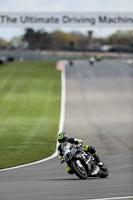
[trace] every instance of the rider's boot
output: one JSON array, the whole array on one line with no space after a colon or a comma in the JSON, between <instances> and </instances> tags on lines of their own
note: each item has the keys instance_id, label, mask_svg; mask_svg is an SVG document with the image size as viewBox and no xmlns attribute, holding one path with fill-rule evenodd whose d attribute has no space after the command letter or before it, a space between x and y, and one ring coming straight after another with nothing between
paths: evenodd
<instances>
[{"instance_id":1,"label":"rider's boot","mask_svg":"<svg viewBox=\"0 0 133 200\"><path fill-rule=\"evenodd\" d=\"M102 162L97 154L93 156L95 159L97 163L97 165L101 167L102 165L103 167L103 162Z\"/></svg>"}]
</instances>

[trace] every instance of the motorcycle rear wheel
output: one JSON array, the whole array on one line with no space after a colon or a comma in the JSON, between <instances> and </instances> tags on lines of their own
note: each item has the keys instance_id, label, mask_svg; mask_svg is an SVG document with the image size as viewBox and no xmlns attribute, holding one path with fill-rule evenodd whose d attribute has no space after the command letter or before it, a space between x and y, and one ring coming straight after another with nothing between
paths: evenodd
<instances>
[{"instance_id":1,"label":"motorcycle rear wheel","mask_svg":"<svg viewBox=\"0 0 133 200\"><path fill-rule=\"evenodd\" d=\"M80 179L87 179L88 175L87 174L87 172L85 167L82 162L82 166L84 166L82 168L78 165L76 161L78 160L75 160L70 163L72 164L70 164L73 171Z\"/></svg>"},{"instance_id":2,"label":"motorcycle rear wheel","mask_svg":"<svg viewBox=\"0 0 133 200\"><path fill-rule=\"evenodd\" d=\"M104 164L104 169L100 168L101 172L102 173L98 176L101 178L106 178L108 176L109 172L108 173L108 169Z\"/></svg>"}]
</instances>

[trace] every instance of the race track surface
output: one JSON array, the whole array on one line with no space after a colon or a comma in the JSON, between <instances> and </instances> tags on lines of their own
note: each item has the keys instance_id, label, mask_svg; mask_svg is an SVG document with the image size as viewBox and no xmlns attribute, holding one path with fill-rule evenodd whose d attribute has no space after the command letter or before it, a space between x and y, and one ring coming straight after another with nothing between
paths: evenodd
<instances>
[{"instance_id":1,"label":"race track surface","mask_svg":"<svg viewBox=\"0 0 133 200\"><path fill-rule=\"evenodd\" d=\"M107 179L93 178L89 178L86 180L81 180L74 175L68 175L66 172L66 165L65 163L61 165L57 157L51 160L38 164L13 170L0 172L0 200L55 200L59 199L63 200L80 199L93 199L121 197L133 196L133 171L133 141L132 137L133 125L133 93L132 89L133 83L133 67L128 65L125 60L104 60L93 65L94 66L89 65L88 61L75 61L73 66L66 65L66 111L64 129L70 137L76 137L82 139L85 144L89 144L95 146L99 155L103 161L108 167L109 171L109 175Z\"/></svg>"}]
</instances>

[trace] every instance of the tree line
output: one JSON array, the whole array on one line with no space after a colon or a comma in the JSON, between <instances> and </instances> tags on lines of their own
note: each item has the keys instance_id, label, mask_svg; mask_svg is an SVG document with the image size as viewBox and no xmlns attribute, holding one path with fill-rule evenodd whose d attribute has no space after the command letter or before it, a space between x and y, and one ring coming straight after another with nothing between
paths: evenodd
<instances>
[{"instance_id":1,"label":"tree line","mask_svg":"<svg viewBox=\"0 0 133 200\"><path fill-rule=\"evenodd\" d=\"M122 31L118 31L113 34L112 34L105 38L93 37L93 35L86 34L86 35L80 32L76 32L66 33L59 30L49 33L42 29L36 31L30 28L29 28L27 29L26 29L24 34L20 37L15 37L10 41L8 42L0 38L0 48L23 48L33 50L99 50L102 45L123 46L129 47L133 48L133 32L132 30Z\"/></svg>"}]
</instances>

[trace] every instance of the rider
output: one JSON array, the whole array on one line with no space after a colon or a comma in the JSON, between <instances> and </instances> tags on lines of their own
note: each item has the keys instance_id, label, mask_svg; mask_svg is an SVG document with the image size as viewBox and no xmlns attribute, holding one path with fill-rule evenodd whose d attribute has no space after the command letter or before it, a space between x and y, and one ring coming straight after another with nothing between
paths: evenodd
<instances>
[{"instance_id":1,"label":"rider","mask_svg":"<svg viewBox=\"0 0 133 200\"><path fill-rule=\"evenodd\" d=\"M68 138L68 136L65 132L61 132L58 136L58 140L59 144L58 149L59 159L61 160L63 155L62 152L61 146L63 142L69 142L76 145L78 147L82 147L83 145L83 141L81 139L73 138ZM102 166L103 164L100 159L94 147L90 145L87 145L83 147L84 151L87 152L91 153L91 154L95 159L97 163L97 165ZM68 165L67 167L67 171L70 175L71 174L73 173L70 167Z\"/></svg>"}]
</instances>

